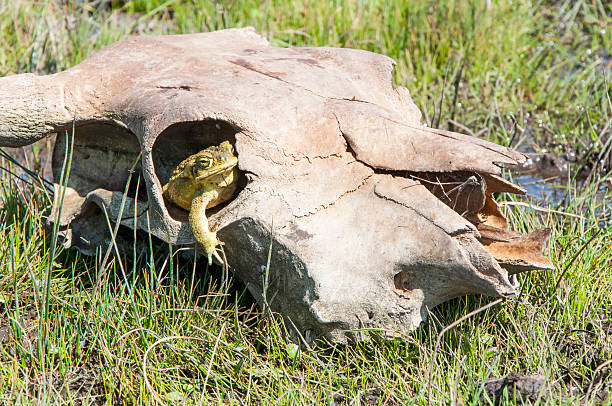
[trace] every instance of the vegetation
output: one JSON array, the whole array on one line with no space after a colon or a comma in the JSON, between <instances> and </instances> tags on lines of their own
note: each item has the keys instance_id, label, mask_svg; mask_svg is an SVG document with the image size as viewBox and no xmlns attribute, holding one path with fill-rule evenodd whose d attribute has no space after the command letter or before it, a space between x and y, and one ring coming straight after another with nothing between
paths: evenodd
<instances>
[{"instance_id":1,"label":"vegetation","mask_svg":"<svg viewBox=\"0 0 612 406\"><path fill-rule=\"evenodd\" d=\"M521 295L470 317L441 335L443 328L493 300L485 297L461 297L432 310L430 320L410 336L398 332L398 337L345 346L331 344L300 348L285 338L280 317L260 312L242 284L216 268L210 268L144 234L137 237L146 248L125 255L103 250L91 258L61 247L57 229L46 226L52 199L33 173L22 170L8 155L2 158L2 183L0 187L0 371L0 401L7 403L88 403L321 404L493 404L483 392L483 381L512 373L540 373L563 388L577 391L566 403L573 404L590 389L589 396L610 388L609 378L612 354L612 231L610 227L612 116L610 77L612 41L612 5L602 0L563 1L489 0L478 1L356 0L228 0L40 1L0 0L0 76L23 72L50 73L72 67L100 47L137 33L167 34L196 32L251 25L277 46L307 45L353 47L386 54L397 60L396 83L408 88L429 125L467 132L525 151L552 150L574 161L569 177L557 185L563 195L550 210L507 202L506 207L514 230L552 227L553 235L547 252L555 265L555 271L520 275ZM47 141L26 150L9 152L38 173L45 167Z\"/></svg>"}]
</instances>

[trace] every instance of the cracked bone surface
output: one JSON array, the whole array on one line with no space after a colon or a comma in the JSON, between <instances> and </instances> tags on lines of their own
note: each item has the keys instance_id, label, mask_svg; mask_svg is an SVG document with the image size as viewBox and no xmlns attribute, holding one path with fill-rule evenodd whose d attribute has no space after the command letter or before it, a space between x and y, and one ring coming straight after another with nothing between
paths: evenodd
<instances>
[{"instance_id":1,"label":"cracked bone surface","mask_svg":"<svg viewBox=\"0 0 612 406\"><path fill-rule=\"evenodd\" d=\"M496 192L525 193L500 177L500 165L521 163L525 157L511 150L470 136L422 127L419 112L406 89L393 85L393 61L385 56L360 50L310 47L274 48L251 29L234 29L202 34L136 37L109 45L71 69L49 76L19 75L0 78L0 144L12 147L29 144L49 134L58 133L52 164L57 181L74 122L72 165L59 221L66 227L66 244L87 252L110 238L103 209L113 222L147 231L173 244L188 245L194 242L185 211L163 200L162 189L176 165L190 155L227 139L236 147L241 175L238 194L228 203L211 211L210 223L217 226L231 270L243 281L260 304L263 300L263 275L268 254L272 250L266 295L272 310L282 313L292 334L311 340L322 336L337 341L362 339L361 328L377 328L390 333L415 330L432 307L455 296L476 293L508 298L516 293L515 272L552 267L541 253L548 231L536 231L527 235L512 232L492 196ZM121 211L126 179L140 154L135 175ZM54 209L57 213L61 194L57 193Z\"/></svg>"}]
</instances>

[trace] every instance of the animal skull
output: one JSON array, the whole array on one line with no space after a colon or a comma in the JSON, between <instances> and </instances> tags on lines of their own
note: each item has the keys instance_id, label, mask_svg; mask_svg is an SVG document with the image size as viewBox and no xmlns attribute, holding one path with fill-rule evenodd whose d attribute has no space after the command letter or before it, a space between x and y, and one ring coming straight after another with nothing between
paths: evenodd
<instances>
[{"instance_id":1,"label":"animal skull","mask_svg":"<svg viewBox=\"0 0 612 406\"><path fill-rule=\"evenodd\" d=\"M362 338L359 329L375 327L389 331L411 331L421 323L429 308L459 295L477 293L508 298L516 293L514 274L522 270L551 268L550 262L540 254L548 231L539 231L526 235L511 232L491 193L500 192L525 193L499 176L499 165L521 163L525 158L517 152L476 138L421 126L420 113L405 88L394 86L392 59L362 50L312 47L274 48L251 29L232 29L204 34L136 37L107 46L71 69L47 77L25 74L0 78L0 145L17 147L75 127L72 165L61 209L61 224L68 227L66 244L86 251L109 238L103 209L113 222L150 231L153 235L177 245L188 245L194 242L185 211L163 200L162 188L179 161L205 148L229 140L238 153L241 176L238 195L211 215L211 224L217 224L229 265L261 303L266 297L272 309L283 314L293 332L310 340L320 336L340 341ZM122 197L129 170L142 154L136 170L143 180L138 195L132 186L120 219ZM53 159L54 173L58 175L68 146L64 137L58 136ZM272 252L267 287L263 283L269 248ZM60 210L60 193L55 193L54 211Z\"/></svg>"}]
</instances>

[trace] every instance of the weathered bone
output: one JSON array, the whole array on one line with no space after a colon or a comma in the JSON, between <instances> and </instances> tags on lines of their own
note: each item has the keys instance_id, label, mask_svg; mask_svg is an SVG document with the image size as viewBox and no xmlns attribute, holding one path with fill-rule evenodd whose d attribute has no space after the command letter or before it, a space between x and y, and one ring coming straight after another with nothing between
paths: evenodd
<instances>
[{"instance_id":1,"label":"weathered bone","mask_svg":"<svg viewBox=\"0 0 612 406\"><path fill-rule=\"evenodd\" d=\"M50 133L59 132L52 164L57 177L68 145L61 132L75 126L72 166L60 222L69 227L67 243L87 251L108 238L103 208L113 221L146 230L164 240L181 245L194 243L185 212L162 199L162 187L177 164L189 155L227 139L235 146L243 175L238 196L211 216L211 224L217 224L230 266L261 304L265 297L272 309L282 313L293 333L311 339L322 336L341 341L361 338L358 328L379 328L390 332L416 329L431 307L461 294L476 293L507 297L514 295L516 287L507 274L534 268L551 268L550 262L539 253L548 233L538 232L525 236L509 231L506 220L491 197L494 192L524 193L521 189L499 177L499 164L523 162L522 154L476 138L421 126L419 111L404 88L393 86L393 61L385 56L353 49L272 47L251 29L235 29L195 35L137 37L107 46L70 70L49 76L17 75L0 79L0 145L12 146L29 144ZM132 186L120 221L119 211L129 170L141 152L139 195ZM273 250L267 286L263 285L268 250Z\"/></svg>"}]
</instances>

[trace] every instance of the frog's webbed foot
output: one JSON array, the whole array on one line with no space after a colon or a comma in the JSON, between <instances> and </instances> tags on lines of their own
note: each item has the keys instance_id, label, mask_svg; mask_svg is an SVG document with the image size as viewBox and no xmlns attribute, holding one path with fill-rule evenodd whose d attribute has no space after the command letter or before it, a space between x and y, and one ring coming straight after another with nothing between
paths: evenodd
<instances>
[{"instance_id":1,"label":"frog's webbed foot","mask_svg":"<svg viewBox=\"0 0 612 406\"><path fill-rule=\"evenodd\" d=\"M197 241L203 248L208 260L208 264L211 265L213 256L222 264L224 263L216 248L219 245L225 244L217 238L216 231L210 230L208 220L205 213L206 206L211 197L206 191L196 192L196 193L192 201L191 208L189 215L189 223L193 233Z\"/></svg>"}]
</instances>

